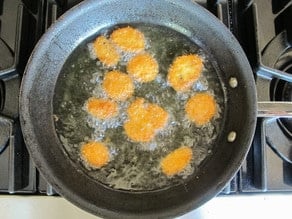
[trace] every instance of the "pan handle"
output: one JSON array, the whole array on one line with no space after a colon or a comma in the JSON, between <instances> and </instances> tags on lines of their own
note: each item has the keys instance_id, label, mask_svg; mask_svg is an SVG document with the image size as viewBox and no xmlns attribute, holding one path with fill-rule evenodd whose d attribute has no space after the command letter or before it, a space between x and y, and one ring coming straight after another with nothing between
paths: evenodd
<instances>
[{"instance_id":1,"label":"pan handle","mask_svg":"<svg viewBox=\"0 0 292 219\"><path fill-rule=\"evenodd\" d=\"M258 70L257 71L257 75L261 76L261 77L270 79L275 78L283 80L288 82L292 82L292 75L286 72L275 69L269 68L271 67L264 66L260 66Z\"/></svg>"},{"instance_id":2,"label":"pan handle","mask_svg":"<svg viewBox=\"0 0 292 219\"><path fill-rule=\"evenodd\" d=\"M269 101L265 102L258 102L258 117L277 117L288 118L292 118L292 102L274 101Z\"/></svg>"}]
</instances>

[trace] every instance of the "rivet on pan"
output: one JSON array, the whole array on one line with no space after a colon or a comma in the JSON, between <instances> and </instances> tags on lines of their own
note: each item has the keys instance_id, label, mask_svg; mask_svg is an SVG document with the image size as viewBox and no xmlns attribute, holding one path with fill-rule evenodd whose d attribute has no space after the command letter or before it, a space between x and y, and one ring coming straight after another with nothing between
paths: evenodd
<instances>
[{"instance_id":1,"label":"rivet on pan","mask_svg":"<svg viewBox=\"0 0 292 219\"><path fill-rule=\"evenodd\" d=\"M232 131L228 134L227 140L229 141L227 142L234 142L236 138L236 132Z\"/></svg>"},{"instance_id":2,"label":"rivet on pan","mask_svg":"<svg viewBox=\"0 0 292 219\"><path fill-rule=\"evenodd\" d=\"M238 84L237 78L233 77L232 76L229 80L229 83L230 87L235 88L239 85Z\"/></svg>"}]
</instances>

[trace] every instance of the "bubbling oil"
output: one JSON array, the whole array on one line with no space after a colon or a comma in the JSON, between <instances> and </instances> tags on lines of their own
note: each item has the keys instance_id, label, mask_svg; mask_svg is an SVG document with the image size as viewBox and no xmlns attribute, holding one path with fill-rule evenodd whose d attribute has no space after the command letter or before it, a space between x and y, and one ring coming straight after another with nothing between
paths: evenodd
<instances>
[{"instance_id":1,"label":"bubbling oil","mask_svg":"<svg viewBox=\"0 0 292 219\"><path fill-rule=\"evenodd\" d=\"M155 190L172 186L182 183L196 174L203 160L211 154L223 122L225 92L218 76L220 74L212 57L206 51L184 35L165 27L147 24L136 24L131 26L141 31L144 35L147 43L146 51L153 55L159 64L159 73L154 81L146 83L135 82L135 91L132 97L123 102L119 102L119 116L106 120L101 120L94 118L86 112L85 104L89 97L106 98L106 95L102 88L102 81L106 72L115 69L126 72L126 63L133 54L123 53L120 61L116 67L107 67L92 57L91 43L96 36L102 35L109 36L113 29L103 30L76 48L65 64L57 82L54 100L54 114L56 118L55 125L58 136L70 158L91 177L108 186L117 189L141 191ZM124 132L123 125L128 118L126 108L138 97L143 97L147 102L157 104L165 110L169 116L166 127L159 131L151 141L146 143L139 143L131 141ZM200 77L188 92L178 93L167 83L167 72L174 59L179 55L197 54L203 58L204 66L203 71ZM184 107L188 99L198 92L207 92L215 97L217 108L217 112L210 122L203 126L198 127L187 118ZM161 172L160 161L168 154L182 145L192 147L193 157L189 165L180 173L172 177L168 177ZM80 156L80 146L89 141L100 141L106 144L110 152L110 162L105 166L99 169L91 168Z\"/></svg>"}]
</instances>

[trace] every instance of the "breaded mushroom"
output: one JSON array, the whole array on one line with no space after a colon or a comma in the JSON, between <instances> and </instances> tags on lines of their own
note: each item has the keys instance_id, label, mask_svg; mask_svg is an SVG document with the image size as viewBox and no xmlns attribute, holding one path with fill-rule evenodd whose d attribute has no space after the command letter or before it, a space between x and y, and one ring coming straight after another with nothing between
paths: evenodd
<instances>
[{"instance_id":1,"label":"breaded mushroom","mask_svg":"<svg viewBox=\"0 0 292 219\"><path fill-rule=\"evenodd\" d=\"M213 117L215 114L217 109L215 100L213 96L207 93L200 93L196 94L188 100L185 106L185 110L187 115L191 121L193 121L196 125L200 126L204 125L210 121Z\"/></svg>"},{"instance_id":2,"label":"breaded mushroom","mask_svg":"<svg viewBox=\"0 0 292 219\"><path fill-rule=\"evenodd\" d=\"M118 62L120 58L120 56L113 43L105 37L104 36L100 36L98 37L97 37L93 44L94 50L94 52L96 56L104 65L109 66L115 66Z\"/></svg>"},{"instance_id":3,"label":"breaded mushroom","mask_svg":"<svg viewBox=\"0 0 292 219\"><path fill-rule=\"evenodd\" d=\"M150 125L147 124L147 121L140 119L142 120L130 120L124 123L124 129L127 135L132 141L137 142L147 142L151 141L154 137L156 133L155 134L155 129Z\"/></svg>"},{"instance_id":4,"label":"breaded mushroom","mask_svg":"<svg viewBox=\"0 0 292 219\"><path fill-rule=\"evenodd\" d=\"M145 47L145 39L143 33L142 33L138 30L128 26L129 27L126 27L120 28L112 32L111 36L110 37L111 41L115 43L118 47L127 52L141 52Z\"/></svg>"},{"instance_id":5,"label":"breaded mushroom","mask_svg":"<svg viewBox=\"0 0 292 219\"><path fill-rule=\"evenodd\" d=\"M114 117L118 114L118 104L113 101L105 99L96 98L92 97L93 98L89 98L86 105L87 111L93 116L99 119L108 119Z\"/></svg>"},{"instance_id":6,"label":"breaded mushroom","mask_svg":"<svg viewBox=\"0 0 292 219\"><path fill-rule=\"evenodd\" d=\"M102 86L104 90L108 96L110 98L117 101L123 101L131 97L134 91L134 85L132 80L130 76L126 74L119 71L111 71L106 73L103 82Z\"/></svg>"},{"instance_id":7,"label":"breaded mushroom","mask_svg":"<svg viewBox=\"0 0 292 219\"><path fill-rule=\"evenodd\" d=\"M161 160L160 165L161 168L163 173L168 176L172 176L177 174L184 170L190 162L192 158L192 151L190 147L185 146L181 146L181 147L168 154L168 155Z\"/></svg>"},{"instance_id":8,"label":"breaded mushroom","mask_svg":"<svg viewBox=\"0 0 292 219\"><path fill-rule=\"evenodd\" d=\"M107 146L100 142L90 142L83 145L82 146L80 150L81 156L84 160L86 162L92 167L96 168L100 168L104 166L108 163L110 159L110 155L109 150L107 147Z\"/></svg>"},{"instance_id":9,"label":"breaded mushroom","mask_svg":"<svg viewBox=\"0 0 292 219\"><path fill-rule=\"evenodd\" d=\"M202 71L203 67L203 61L201 57L197 55L193 54L189 54L191 55L183 55L176 58L173 62L168 72L167 79L169 83L176 91L181 92L187 91L192 85L199 77Z\"/></svg>"},{"instance_id":10,"label":"breaded mushroom","mask_svg":"<svg viewBox=\"0 0 292 219\"><path fill-rule=\"evenodd\" d=\"M156 104L146 103L143 98L138 98L130 105L127 111L129 119L124 125L125 132L130 139L136 142L149 142L154 138L157 131L165 127L168 119L168 113L162 108Z\"/></svg>"},{"instance_id":11,"label":"breaded mushroom","mask_svg":"<svg viewBox=\"0 0 292 219\"><path fill-rule=\"evenodd\" d=\"M155 79L158 73L158 64L156 60L148 53L143 53L135 56L130 60L129 61L127 65L127 70L128 74L134 77L134 79L140 82L149 82Z\"/></svg>"}]
</instances>

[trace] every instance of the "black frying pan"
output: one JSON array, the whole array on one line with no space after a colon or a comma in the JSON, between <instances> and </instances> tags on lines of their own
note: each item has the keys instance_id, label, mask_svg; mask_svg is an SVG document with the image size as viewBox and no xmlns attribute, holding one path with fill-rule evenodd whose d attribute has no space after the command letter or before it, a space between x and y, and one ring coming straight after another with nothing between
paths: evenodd
<instances>
[{"instance_id":1,"label":"black frying pan","mask_svg":"<svg viewBox=\"0 0 292 219\"><path fill-rule=\"evenodd\" d=\"M192 1L188 0L149 0L145 1L123 0L88 0L69 11L54 24L40 40L29 60L21 87L20 103L21 121L24 137L31 155L37 167L57 192L78 206L92 213L105 217L116 218L129 217L133 218L140 217L151 218L176 216L196 208L216 195L232 177L236 173L247 153L254 133L256 118L256 91L252 71L241 47L226 27L207 11ZM75 48L86 39L96 33L102 28L109 27L122 23L137 23L135 22L150 23L166 26L184 34L191 39L199 40L208 47L209 52L214 56L222 72L221 78L226 88L226 107L223 127L217 142L216 150L204 164L194 179L168 189L146 192L134 192L111 189L90 178L69 159L56 134L53 118L53 99L56 83L60 72L66 60Z\"/></svg>"}]
</instances>

